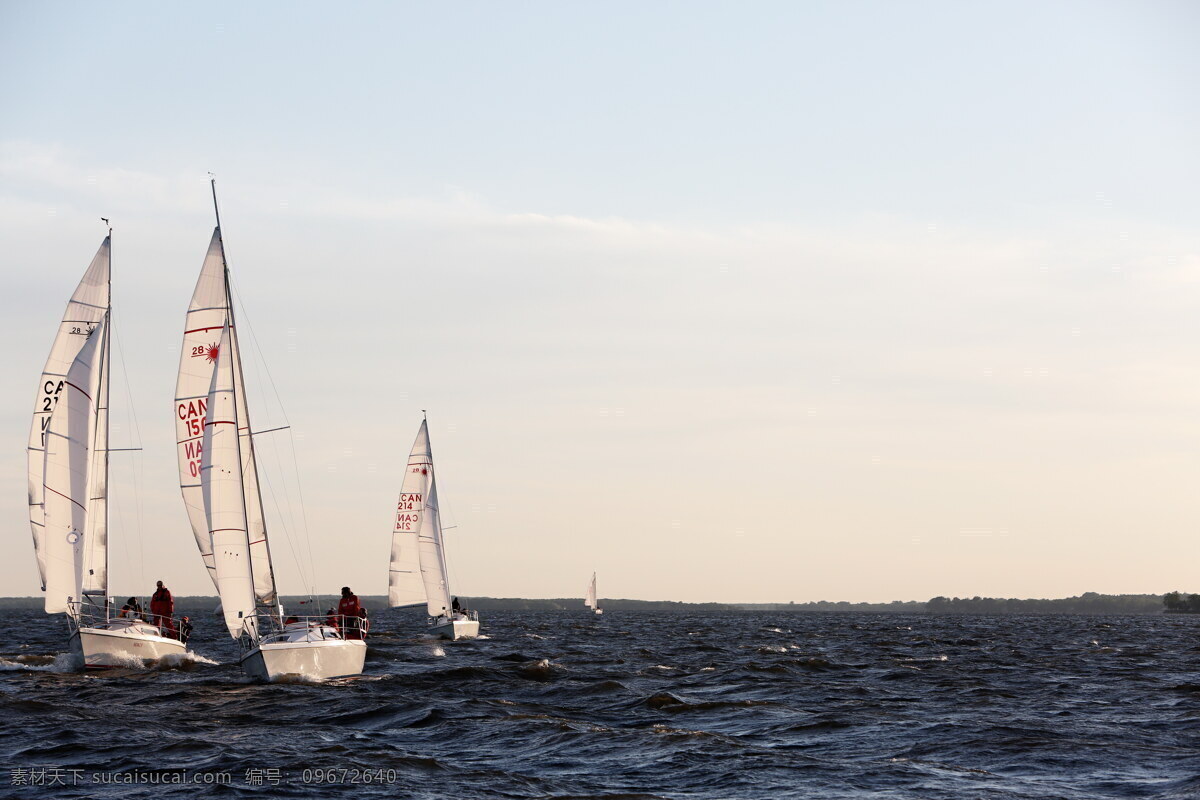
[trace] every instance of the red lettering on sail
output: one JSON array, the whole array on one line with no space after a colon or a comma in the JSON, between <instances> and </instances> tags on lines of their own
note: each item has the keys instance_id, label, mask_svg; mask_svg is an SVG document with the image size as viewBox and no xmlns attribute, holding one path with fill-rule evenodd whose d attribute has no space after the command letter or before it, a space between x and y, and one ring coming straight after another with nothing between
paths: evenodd
<instances>
[{"instance_id":1,"label":"red lettering on sail","mask_svg":"<svg viewBox=\"0 0 1200 800\"><path fill-rule=\"evenodd\" d=\"M182 424L180 427L185 438L180 444L183 449L183 458L187 461L189 474L194 478L198 478L200 472L202 449L202 437L206 420L207 398L200 399L177 403L177 415Z\"/></svg>"},{"instance_id":2,"label":"red lettering on sail","mask_svg":"<svg viewBox=\"0 0 1200 800\"><path fill-rule=\"evenodd\" d=\"M401 493L397 506L396 524L395 531L411 531L416 530L419 523L422 506L422 495L418 493Z\"/></svg>"}]
</instances>

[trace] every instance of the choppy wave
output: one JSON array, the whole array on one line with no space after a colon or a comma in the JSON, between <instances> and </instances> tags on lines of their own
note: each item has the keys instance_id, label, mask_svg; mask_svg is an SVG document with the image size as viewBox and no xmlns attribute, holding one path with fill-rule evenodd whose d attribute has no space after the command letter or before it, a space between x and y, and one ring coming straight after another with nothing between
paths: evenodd
<instances>
[{"instance_id":1,"label":"choppy wave","mask_svg":"<svg viewBox=\"0 0 1200 800\"><path fill-rule=\"evenodd\" d=\"M220 620L199 619L194 641L204 651L133 668L85 673L63 649L62 627L43 615L19 612L6 621L27 640L0 649L0 759L11 772L0 780L9 789L12 769L48 767L117 772L186 770L230 773L230 787L144 785L139 793L114 783L27 790L28 797L325 797L335 793L375 798L599 798L718 800L725 798L986 798L990 800L1087 800L1124 797L1183 798L1200 795L1200 636L1200 617L968 617L766 614L667 615L609 613L601 626L583 613L496 613L482 621L488 636L469 642L433 642L425 634L423 618L398 612L375 614L365 676L320 683L300 679L262 686L243 676ZM277 769L279 789L247 779ZM361 773L383 769L383 782L362 783ZM359 771L359 784L329 786L353 776L338 770Z\"/></svg>"},{"instance_id":2,"label":"choppy wave","mask_svg":"<svg viewBox=\"0 0 1200 800\"><path fill-rule=\"evenodd\" d=\"M82 660L76 655L72 653L59 653L54 655L17 655L9 657L0 657L0 671L29 671L36 672L65 673L78 672L82 667Z\"/></svg>"}]
</instances>

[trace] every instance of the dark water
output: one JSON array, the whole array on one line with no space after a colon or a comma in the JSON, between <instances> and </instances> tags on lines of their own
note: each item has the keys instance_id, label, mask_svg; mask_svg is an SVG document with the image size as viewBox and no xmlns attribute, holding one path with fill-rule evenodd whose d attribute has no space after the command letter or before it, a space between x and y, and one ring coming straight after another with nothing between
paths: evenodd
<instances>
[{"instance_id":1,"label":"dark water","mask_svg":"<svg viewBox=\"0 0 1200 800\"><path fill-rule=\"evenodd\" d=\"M52 657L66 647L63 622L31 611L1 616L14 644L0 649L0 797L205 797L628 798L1019 798L1200 797L1200 616L1036 617L837 616L752 613L719 615L494 613L485 616L483 641L437 644L418 635L424 622L408 614L378 614L364 678L327 684L253 685L233 666L199 663L180 668L98 675L62 672ZM197 628L198 651L215 662L233 659L233 648L207 619ZM151 784L196 775L202 780L230 780L225 786ZM96 783L137 778L141 784Z\"/></svg>"}]
</instances>

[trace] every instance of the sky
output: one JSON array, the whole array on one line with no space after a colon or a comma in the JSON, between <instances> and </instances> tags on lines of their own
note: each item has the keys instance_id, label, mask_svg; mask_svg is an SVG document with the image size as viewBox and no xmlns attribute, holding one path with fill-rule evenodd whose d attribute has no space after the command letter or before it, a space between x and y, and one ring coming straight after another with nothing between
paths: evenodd
<instances>
[{"instance_id":1,"label":"sky","mask_svg":"<svg viewBox=\"0 0 1200 800\"><path fill-rule=\"evenodd\" d=\"M280 591L386 593L392 510L423 408L428 410L454 593L466 596L581 597L594 570L602 597L730 602L925 600L935 595L1033 597L1200 590L1200 73L1200 9L1188 2L506 3L40 3L0 0L0 333L4 341L0 420L0 595L39 593L25 504L26 444L38 376L64 305L112 221L115 332L112 446L143 449L112 456L112 593L149 593L160 578L178 594L212 594L179 497L171 410L185 311L214 225L208 173L216 175L255 428L291 427L257 438Z\"/></svg>"}]
</instances>

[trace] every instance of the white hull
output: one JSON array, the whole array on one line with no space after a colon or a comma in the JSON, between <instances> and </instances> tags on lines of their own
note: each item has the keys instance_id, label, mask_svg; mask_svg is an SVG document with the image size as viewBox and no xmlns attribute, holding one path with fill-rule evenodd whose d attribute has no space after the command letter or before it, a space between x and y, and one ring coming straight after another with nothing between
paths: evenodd
<instances>
[{"instance_id":1,"label":"white hull","mask_svg":"<svg viewBox=\"0 0 1200 800\"><path fill-rule=\"evenodd\" d=\"M480 624L478 620L462 619L464 620L443 621L431 627L430 632L440 638L451 640L476 638L479 634Z\"/></svg>"},{"instance_id":2,"label":"white hull","mask_svg":"<svg viewBox=\"0 0 1200 800\"><path fill-rule=\"evenodd\" d=\"M603 614L603 610L599 608L597 608L593 610L596 615L600 615Z\"/></svg>"},{"instance_id":3,"label":"white hull","mask_svg":"<svg viewBox=\"0 0 1200 800\"><path fill-rule=\"evenodd\" d=\"M144 662L157 660L169 655L183 655L187 652L185 644L176 639L167 638L149 631L158 631L155 627L145 625L119 626L112 629L84 627L71 634L70 647L86 668L129 667L137 658Z\"/></svg>"},{"instance_id":4,"label":"white hull","mask_svg":"<svg viewBox=\"0 0 1200 800\"><path fill-rule=\"evenodd\" d=\"M318 641L308 641L261 643L243 656L240 662L243 669L250 677L267 682L274 681L284 676L298 676L313 680L319 680L360 675L363 669L367 649L365 641L356 640L327 639Z\"/></svg>"}]
</instances>

